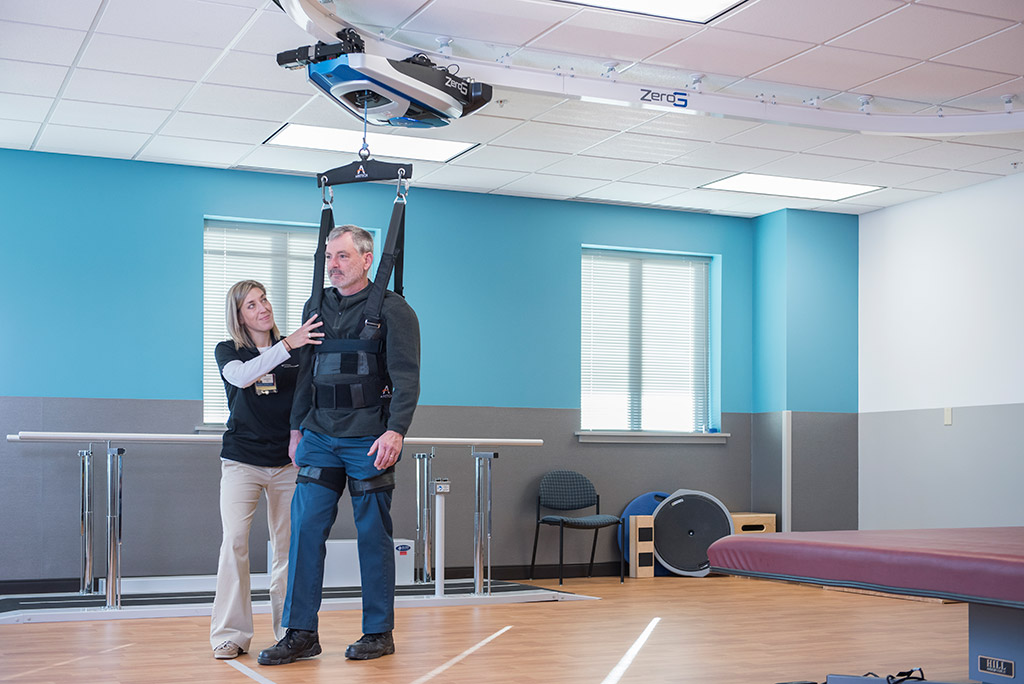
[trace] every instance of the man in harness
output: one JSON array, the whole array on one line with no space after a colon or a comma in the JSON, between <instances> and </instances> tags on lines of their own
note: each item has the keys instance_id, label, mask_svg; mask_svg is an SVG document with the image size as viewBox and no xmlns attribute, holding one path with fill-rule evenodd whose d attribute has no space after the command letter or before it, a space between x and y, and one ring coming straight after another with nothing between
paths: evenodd
<instances>
[{"instance_id":1,"label":"man in harness","mask_svg":"<svg viewBox=\"0 0 1024 684\"><path fill-rule=\"evenodd\" d=\"M350 493L356 530L362 592L362 638L347 647L345 657L364 661L393 653L395 565L390 511L394 486L394 467L400 458L404 437L410 426L419 396L420 339L417 315L401 296L383 289L387 282L370 285L368 274L373 261L373 236L356 226L338 226L327 236L325 258L331 287L324 289L319 307L316 293L306 305L303 320L319 312L324 343L305 353L314 355L311 363L302 363L292 408L290 456L300 470L292 503L288 585L282 620L287 633L277 644L260 652L258 662L262 665L286 664L322 653L317 632L327 538L336 518L338 502L347 484Z\"/></svg>"}]
</instances>

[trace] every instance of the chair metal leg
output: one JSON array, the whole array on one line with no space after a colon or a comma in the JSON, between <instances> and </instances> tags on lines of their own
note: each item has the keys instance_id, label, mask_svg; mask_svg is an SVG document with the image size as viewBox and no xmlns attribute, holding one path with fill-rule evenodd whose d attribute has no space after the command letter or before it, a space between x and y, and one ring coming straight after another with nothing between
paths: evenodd
<instances>
[{"instance_id":1,"label":"chair metal leg","mask_svg":"<svg viewBox=\"0 0 1024 684\"><path fill-rule=\"evenodd\" d=\"M535 537L533 547L533 552L531 562L529 577L532 580L534 577L534 571L536 555L538 543L539 531L541 523L538 521L535 528Z\"/></svg>"},{"instance_id":2,"label":"chair metal leg","mask_svg":"<svg viewBox=\"0 0 1024 684\"><path fill-rule=\"evenodd\" d=\"M600 528L595 528L594 533L594 537L592 546L592 550L588 572L588 577L592 577L593 571L593 567L596 549L598 534Z\"/></svg>"},{"instance_id":3,"label":"chair metal leg","mask_svg":"<svg viewBox=\"0 0 1024 684\"><path fill-rule=\"evenodd\" d=\"M564 527L564 523L560 522L559 529L559 585L562 585L563 581L563 547Z\"/></svg>"},{"instance_id":4,"label":"chair metal leg","mask_svg":"<svg viewBox=\"0 0 1024 684\"><path fill-rule=\"evenodd\" d=\"M624 566L625 544L623 544L620 549L620 584L624 584ZM618 526L618 531L624 535L625 530L624 529L623 521L620 519Z\"/></svg>"}]
</instances>

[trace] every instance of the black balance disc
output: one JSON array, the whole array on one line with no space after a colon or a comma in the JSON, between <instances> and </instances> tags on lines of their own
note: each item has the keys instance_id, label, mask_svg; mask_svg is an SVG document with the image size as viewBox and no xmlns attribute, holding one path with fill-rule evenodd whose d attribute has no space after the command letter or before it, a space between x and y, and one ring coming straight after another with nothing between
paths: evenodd
<instances>
[{"instance_id":1,"label":"black balance disc","mask_svg":"<svg viewBox=\"0 0 1024 684\"><path fill-rule=\"evenodd\" d=\"M715 541L734 532L733 523L730 513L718 499L707 493L680 488L659 504L654 513L654 551L656 559L669 570L680 575L701 577L707 575L710 567L707 552L710 545Z\"/></svg>"}]
</instances>

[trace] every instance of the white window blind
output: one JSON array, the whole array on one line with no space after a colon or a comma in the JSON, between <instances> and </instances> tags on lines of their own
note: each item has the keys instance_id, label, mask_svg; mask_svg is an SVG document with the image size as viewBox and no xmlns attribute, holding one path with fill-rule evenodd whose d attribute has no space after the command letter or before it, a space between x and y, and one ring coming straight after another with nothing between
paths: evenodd
<instances>
[{"instance_id":1,"label":"white window blind","mask_svg":"<svg viewBox=\"0 0 1024 684\"><path fill-rule=\"evenodd\" d=\"M310 294L318 228L237 222L206 219L204 231L204 280L203 299L204 323L203 348L203 422L210 424L224 423L229 415L223 383L213 353L218 343L229 338L225 320L226 294L232 285L241 280L251 279L262 283L267 289L277 325L282 335L287 335L301 325L302 309Z\"/></svg>"},{"instance_id":2,"label":"white window blind","mask_svg":"<svg viewBox=\"0 0 1024 684\"><path fill-rule=\"evenodd\" d=\"M583 248L582 261L581 430L705 432L710 429L709 322L709 274L711 258Z\"/></svg>"}]
</instances>

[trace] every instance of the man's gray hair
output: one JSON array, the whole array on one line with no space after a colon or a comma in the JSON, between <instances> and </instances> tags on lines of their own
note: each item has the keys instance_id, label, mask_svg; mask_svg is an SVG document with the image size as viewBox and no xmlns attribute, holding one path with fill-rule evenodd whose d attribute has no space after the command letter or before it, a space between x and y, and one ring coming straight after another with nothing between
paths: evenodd
<instances>
[{"instance_id":1,"label":"man's gray hair","mask_svg":"<svg viewBox=\"0 0 1024 684\"><path fill-rule=\"evenodd\" d=\"M374 241L372 235L367 231L359 227L352 225L344 225L333 228L329 234L327 240L329 242L342 236L347 233L351 233L354 245L360 254L372 253L374 250Z\"/></svg>"}]
</instances>

